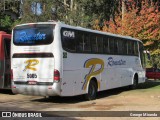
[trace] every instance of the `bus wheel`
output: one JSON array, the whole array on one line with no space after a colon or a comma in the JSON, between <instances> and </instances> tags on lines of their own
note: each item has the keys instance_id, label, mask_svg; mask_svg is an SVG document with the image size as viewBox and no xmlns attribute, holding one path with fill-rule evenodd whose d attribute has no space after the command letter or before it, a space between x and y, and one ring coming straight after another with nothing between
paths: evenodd
<instances>
[{"instance_id":1,"label":"bus wheel","mask_svg":"<svg viewBox=\"0 0 160 120\"><path fill-rule=\"evenodd\" d=\"M138 85L138 76L134 76L133 84L131 85L131 89L136 89Z\"/></svg>"},{"instance_id":2,"label":"bus wheel","mask_svg":"<svg viewBox=\"0 0 160 120\"><path fill-rule=\"evenodd\" d=\"M97 94L97 85L95 81L91 80L89 84L88 92L89 93L85 94L85 99L90 100L94 100L96 98Z\"/></svg>"}]
</instances>

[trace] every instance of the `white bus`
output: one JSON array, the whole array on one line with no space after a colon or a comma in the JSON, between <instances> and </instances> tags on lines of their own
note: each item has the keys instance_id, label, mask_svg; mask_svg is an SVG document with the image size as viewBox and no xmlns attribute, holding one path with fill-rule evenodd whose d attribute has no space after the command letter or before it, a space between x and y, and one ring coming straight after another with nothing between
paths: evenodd
<instances>
[{"instance_id":1,"label":"white bus","mask_svg":"<svg viewBox=\"0 0 160 120\"><path fill-rule=\"evenodd\" d=\"M18 94L34 95L49 96L72 96L84 94L88 100L95 99L98 91L101 91L124 86L131 86L136 87L140 83L145 82L145 61L143 51L143 45L141 41L133 38L92 30L79 27L75 27L71 26L58 22L42 22L38 23L31 23L19 25L14 28L12 32L11 51L11 60L12 82L12 89L13 93Z\"/></svg>"}]
</instances>

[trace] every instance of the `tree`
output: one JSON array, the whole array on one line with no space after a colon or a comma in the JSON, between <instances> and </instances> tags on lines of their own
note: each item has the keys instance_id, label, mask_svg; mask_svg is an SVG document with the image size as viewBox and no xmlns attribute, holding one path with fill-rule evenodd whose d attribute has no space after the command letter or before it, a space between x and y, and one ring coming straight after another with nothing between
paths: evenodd
<instances>
[{"instance_id":1,"label":"tree","mask_svg":"<svg viewBox=\"0 0 160 120\"><path fill-rule=\"evenodd\" d=\"M99 26L102 28L104 21L110 21L111 18L114 22L114 17L115 13L119 11L118 9L119 1L120 0L81 0L81 4L83 7L85 16L88 18L88 21L92 27L93 26L95 25L94 21L97 19L99 22Z\"/></svg>"},{"instance_id":2,"label":"tree","mask_svg":"<svg viewBox=\"0 0 160 120\"><path fill-rule=\"evenodd\" d=\"M5 32L11 33L12 26L14 22L14 19L15 21L18 17L19 9L19 1L17 0L12 1L14 0L1 0L0 3L0 30L7 31Z\"/></svg>"},{"instance_id":3,"label":"tree","mask_svg":"<svg viewBox=\"0 0 160 120\"><path fill-rule=\"evenodd\" d=\"M141 6L140 10L139 7L135 7L137 3L132 0L129 1L132 2L132 5L126 9L127 11L125 12L124 19L122 19L122 15L120 14L116 14L115 19L116 23L112 20L111 19L108 23L107 19L103 27L103 31L130 36L137 38L143 41L145 48L145 49L149 50L154 57L157 56L157 58L160 54L160 15L159 6L152 5L144 2L144 1L141 2ZM99 29L97 23L97 29ZM153 60L156 62L157 59Z\"/></svg>"},{"instance_id":4,"label":"tree","mask_svg":"<svg viewBox=\"0 0 160 120\"><path fill-rule=\"evenodd\" d=\"M64 22L71 25L80 26L91 28L93 26L94 22L94 20L98 18L101 22L101 26L103 26L103 23L105 19L110 20L110 18L114 20L114 15L118 9L117 5L118 7L119 0L93 0L95 1L91 0L46 0L24 0L23 9L23 15L21 19L21 23L31 22L48 21L50 18L51 20L53 16L57 18L56 19ZM39 7L37 6L40 5L40 10L42 10L42 14L36 14L36 13L40 12L35 10ZM51 7L54 12L55 10L55 15L51 14Z\"/></svg>"},{"instance_id":5,"label":"tree","mask_svg":"<svg viewBox=\"0 0 160 120\"><path fill-rule=\"evenodd\" d=\"M130 11L126 12L124 16L124 19L122 19L121 14L116 14L116 20L115 18L116 24L112 20L108 22L106 21L104 26L103 27L103 31L111 32L114 33L119 34L123 34L129 36L130 36L143 40L144 44L146 47L148 49L152 51L152 54L157 54L158 52L157 50L159 47L157 43L160 41L160 13L158 10L158 6L155 10L155 6L151 6L148 4L143 3L142 7L138 14L137 13L138 9L133 9L133 5L132 7L131 5L132 10L131 8Z\"/></svg>"}]
</instances>

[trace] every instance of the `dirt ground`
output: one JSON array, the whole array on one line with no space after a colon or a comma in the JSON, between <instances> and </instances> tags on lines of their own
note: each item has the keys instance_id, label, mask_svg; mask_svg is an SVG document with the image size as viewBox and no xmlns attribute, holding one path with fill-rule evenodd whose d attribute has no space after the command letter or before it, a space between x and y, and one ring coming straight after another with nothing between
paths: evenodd
<instances>
[{"instance_id":1,"label":"dirt ground","mask_svg":"<svg viewBox=\"0 0 160 120\"><path fill-rule=\"evenodd\" d=\"M69 111L65 113L70 117L58 117L54 118L55 119L60 120L72 119L73 120L79 119L84 120L113 120L111 119L118 120L160 120L160 116L158 117L132 117L132 112L137 111L155 111L159 116L160 114L160 102L160 82L158 81L151 81L147 84L142 84L138 89L134 90L130 90L126 88L122 88L104 91L99 93L97 99L92 101L85 101L82 96L70 97L45 98L40 96L36 96L14 95L9 92L11 91L4 91L4 90L0 92L0 111L52 111L51 113L55 113L53 111ZM118 116L117 114L127 114L124 112L123 111L127 111L130 116L131 113L131 117L124 116L126 117L121 117L124 115L120 115L120 117L115 117L113 116ZM81 114L86 111L90 111L85 113L89 114L82 117L77 117L80 115L73 115L73 113L76 113ZM116 111L112 113L112 117L106 117L105 112L106 111ZM97 118L95 114L98 114L94 111L99 111L98 116ZM46 118L54 120L53 119L53 118L49 117L51 118ZM122 111L119 113L117 113L117 111Z\"/></svg>"}]
</instances>

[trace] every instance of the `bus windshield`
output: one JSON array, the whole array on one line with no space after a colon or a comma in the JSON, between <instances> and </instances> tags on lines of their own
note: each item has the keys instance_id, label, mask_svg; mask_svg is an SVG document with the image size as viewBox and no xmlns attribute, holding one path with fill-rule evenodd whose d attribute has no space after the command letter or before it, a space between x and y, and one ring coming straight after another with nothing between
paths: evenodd
<instances>
[{"instance_id":1,"label":"bus windshield","mask_svg":"<svg viewBox=\"0 0 160 120\"><path fill-rule=\"evenodd\" d=\"M19 46L22 45L20 46L31 45L42 45L51 44L53 41L53 35L54 25L48 24L34 24L32 25L28 25L18 26L14 29L13 34L13 42L14 44Z\"/></svg>"}]
</instances>

